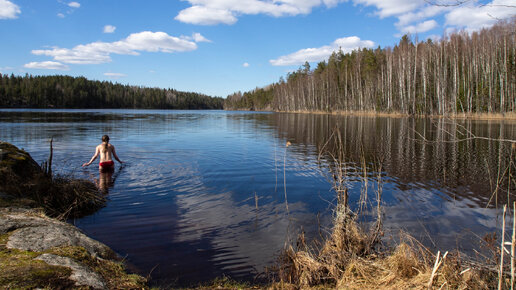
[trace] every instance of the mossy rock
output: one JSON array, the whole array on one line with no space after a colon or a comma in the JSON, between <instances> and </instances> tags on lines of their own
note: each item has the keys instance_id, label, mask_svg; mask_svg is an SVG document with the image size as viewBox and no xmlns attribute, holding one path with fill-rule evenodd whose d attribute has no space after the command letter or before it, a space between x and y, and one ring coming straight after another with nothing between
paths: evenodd
<instances>
[{"instance_id":1,"label":"mossy rock","mask_svg":"<svg viewBox=\"0 0 516 290\"><path fill-rule=\"evenodd\" d=\"M62 176L45 174L41 168L26 151L20 149L9 143L0 141L0 208L13 206L26 208L35 207L40 207L44 209L46 214L53 217L59 217L63 219L67 217L79 217L93 213L105 205L106 199L92 181L84 179L76 179L70 176Z\"/></svg>"},{"instance_id":2,"label":"mossy rock","mask_svg":"<svg viewBox=\"0 0 516 290\"><path fill-rule=\"evenodd\" d=\"M49 265L42 261L34 260L40 254L32 252L13 249L9 249L5 248L5 244L9 235L0 235L0 264L2 267L0 273L0 288L5 289L22 289L45 288L51 286L55 289L63 289L72 287L75 283L68 278L71 272L70 268Z\"/></svg>"},{"instance_id":3,"label":"mossy rock","mask_svg":"<svg viewBox=\"0 0 516 290\"><path fill-rule=\"evenodd\" d=\"M11 144L6 142L0 141L0 178L11 178L16 177L22 179L19 181L27 181L27 179L34 177L35 174L42 174L42 169L30 155L27 151L22 150ZM8 176L9 173L12 176Z\"/></svg>"},{"instance_id":4,"label":"mossy rock","mask_svg":"<svg viewBox=\"0 0 516 290\"><path fill-rule=\"evenodd\" d=\"M11 208L7 209L0 209L0 289L32 289L36 288L53 289L146 289L147 280L139 275L127 273L121 258L105 245L89 238L84 235L71 225L47 217L35 210ZM23 235L20 231L31 229L41 229L48 227L59 227L68 232L63 235L80 235L80 238L64 240L56 243L52 235L64 236L56 231L41 231L41 240L50 242L42 248L36 245L15 245L16 236Z\"/></svg>"}]
</instances>

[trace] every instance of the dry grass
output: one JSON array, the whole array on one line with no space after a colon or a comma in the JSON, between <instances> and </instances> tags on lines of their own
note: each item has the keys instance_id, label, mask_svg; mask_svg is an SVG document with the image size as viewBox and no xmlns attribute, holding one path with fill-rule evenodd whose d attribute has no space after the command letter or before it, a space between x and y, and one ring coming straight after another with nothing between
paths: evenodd
<instances>
[{"instance_id":1,"label":"dry grass","mask_svg":"<svg viewBox=\"0 0 516 290\"><path fill-rule=\"evenodd\" d=\"M76 179L69 177L58 176L52 178L49 184L41 183L44 187L34 192L33 197L38 203L42 205L49 216L55 217L63 219L70 217L78 217L92 214L105 205L106 200L105 196L101 193L93 182L83 179Z\"/></svg>"},{"instance_id":2,"label":"dry grass","mask_svg":"<svg viewBox=\"0 0 516 290\"><path fill-rule=\"evenodd\" d=\"M493 266L489 267L460 259L460 253L434 254L414 239L406 235L393 250L380 248L381 224L381 181L379 176L376 196L378 209L376 224L366 231L364 226L358 223L358 216L348 207L348 191L346 187L344 170L345 158L341 145L342 139L337 128L321 150L332 150L332 152L321 152L320 156L329 156L331 177L328 179L333 180L333 188L337 195L337 203L334 210L332 228L323 241L312 247L306 245L304 235L300 235L295 246L291 245L286 248L275 271L277 282L269 286L274 289L312 289L327 288L350 289L492 289L497 287L498 275ZM503 287L510 286L505 274Z\"/></svg>"},{"instance_id":3,"label":"dry grass","mask_svg":"<svg viewBox=\"0 0 516 290\"><path fill-rule=\"evenodd\" d=\"M375 250L376 242L373 234L368 234L359 227L354 217L348 208L343 202L347 191L339 196L337 205L335 210L333 228L326 240L319 249L310 249L304 241L304 236L299 237L296 249L290 245L285 251L282 257L282 264L279 268L279 279L304 287L324 284L325 285L337 285L345 277L344 273L350 269L350 265L354 265L357 259L368 259L375 256Z\"/></svg>"},{"instance_id":4,"label":"dry grass","mask_svg":"<svg viewBox=\"0 0 516 290\"><path fill-rule=\"evenodd\" d=\"M321 288L356 289L492 289L497 287L497 273L481 267L472 267L469 263L461 261L458 254L448 254L437 269L429 288L429 283L432 276L432 261L436 259L428 250L419 245L402 242L391 252L385 252L375 251L371 248L367 249L369 235L363 232L354 220L343 222L336 219L336 223L331 234L318 252L290 247L285 251L280 269L280 282L272 284L272 288L316 289Z\"/></svg>"},{"instance_id":5,"label":"dry grass","mask_svg":"<svg viewBox=\"0 0 516 290\"><path fill-rule=\"evenodd\" d=\"M2 206L14 206L27 205L30 207L40 207L44 209L45 213L49 216L61 219L65 219L69 217L78 217L87 215L93 213L105 205L106 199L93 182L83 179L77 179L70 177L59 176L49 177L44 174L38 174L33 176L27 180L23 180L11 173L2 175L7 177L0 188L5 193L11 198L2 199ZM22 202L25 200L31 200L35 202Z\"/></svg>"},{"instance_id":6,"label":"dry grass","mask_svg":"<svg viewBox=\"0 0 516 290\"><path fill-rule=\"evenodd\" d=\"M8 143L0 141L0 194L0 206L13 206L42 207L47 215L63 219L70 217L78 217L90 214L104 206L106 199L93 182L83 179L76 179L70 176L56 176L51 174L49 170L45 171L36 163L28 153Z\"/></svg>"}]
</instances>

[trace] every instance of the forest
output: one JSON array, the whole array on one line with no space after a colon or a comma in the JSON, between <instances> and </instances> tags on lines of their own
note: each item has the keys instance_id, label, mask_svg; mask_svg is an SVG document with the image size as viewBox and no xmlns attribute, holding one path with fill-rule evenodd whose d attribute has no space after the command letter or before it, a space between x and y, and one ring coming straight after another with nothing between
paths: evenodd
<instances>
[{"instance_id":1,"label":"forest","mask_svg":"<svg viewBox=\"0 0 516 290\"><path fill-rule=\"evenodd\" d=\"M354 112L358 111L396 113L415 115L442 115L515 112L516 106L516 17L508 21L501 21L492 27L475 32L458 31L444 36L438 41L420 41L405 34L394 47L370 49L363 48L347 53L340 51L334 52L327 61L322 61L314 68L307 62L296 71L290 73L276 83L244 93L238 92L228 96L224 104L225 109L266 110L297 112Z\"/></svg>"},{"instance_id":2,"label":"forest","mask_svg":"<svg viewBox=\"0 0 516 290\"><path fill-rule=\"evenodd\" d=\"M0 107L5 108L120 108L143 109L222 109L224 99L191 92L184 92L171 89L150 88L126 85L104 81L95 81L89 80L84 77L75 77L59 75L51 76L34 76L30 75L20 76L0 74Z\"/></svg>"}]
</instances>

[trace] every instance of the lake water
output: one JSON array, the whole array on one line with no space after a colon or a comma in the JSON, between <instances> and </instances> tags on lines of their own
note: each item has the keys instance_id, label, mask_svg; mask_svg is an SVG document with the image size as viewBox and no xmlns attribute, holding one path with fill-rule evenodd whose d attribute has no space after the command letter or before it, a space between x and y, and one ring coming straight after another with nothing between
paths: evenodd
<instances>
[{"instance_id":1,"label":"lake water","mask_svg":"<svg viewBox=\"0 0 516 290\"><path fill-rule=\"evenodd\" d=\"M335 195L331 188L330 154L319 155L321 151L336 152L333 145L327 141L336 126L341 133L346 161L346 182L350 192L350 204L355 210L375 203L375 193L381 180L385 239L387 243L399 239L401 231L409 233L433 250L461 250L469 254L478 248L484 235L500 231L501 205L512 199L516 185L506 177L516 171L509 143L475 138L471 136L516 140L516 123L512 121L453 121L442 119L384 118L323 115L214 111L96 110L0 110L0 139L26 149L39 164L48 157L50 136L54 138L54 172L99 181L99 173L95 163L85 169L80 165L90 159L103 134L108 134L120 157L128 165L116 171L109 187L107 206L90 216L71 221L90 236L110 246L128 261L132 269L146 276L150 273L155 284L164 286L196 284L224 274L237 279L252 280L275 262L281 250L302 228L310 240L329 230ZM363 220L368 223L372 218L366 209ZM367 199L359 199L367 191Z\"/></svg>"}]
</instances>

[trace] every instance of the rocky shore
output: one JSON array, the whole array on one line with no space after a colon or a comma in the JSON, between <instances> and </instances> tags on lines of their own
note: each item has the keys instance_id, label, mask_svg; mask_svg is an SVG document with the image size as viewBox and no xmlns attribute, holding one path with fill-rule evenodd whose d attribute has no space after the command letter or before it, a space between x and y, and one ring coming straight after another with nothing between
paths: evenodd
<instances>
[{"instance_id":1,"label":"rocky shore","mask_svg":"<svg viewBox=\"0 0 516 290\"><path fill-rule=\"evenodd\" d=\"M128 274L120 257L107 246L87 236L74 226L49 215L64 217L52 206L57 197L50 196L57 193L70 200L70 194L58 191L78 189L89 190L84 196L95 196L93 202L81 199L79 203L74 199L75 204L97 204L99 196L91 194L92 185L87 185L87 181L79 181L71 179L55 181L52 176L45 176L44 172L28 153L6 142L0 142L0 264L3 268L0 272L0 288L48 288L52 289L67 288L102 289L137 289L146 288L146 279L136 274ZM78 214L80 207L70 207L68 213L74 215ZM78 197L83 194L78 192Z\"/></svg>"}]
</instances>

